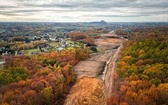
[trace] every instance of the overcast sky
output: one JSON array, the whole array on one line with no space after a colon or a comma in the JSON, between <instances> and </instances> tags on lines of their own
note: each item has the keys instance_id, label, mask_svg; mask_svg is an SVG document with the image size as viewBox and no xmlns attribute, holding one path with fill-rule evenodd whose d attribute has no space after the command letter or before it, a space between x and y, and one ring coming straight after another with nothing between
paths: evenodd
<instances>
[{"instance_id":1,"label":"overcast sky","mask_svg":"<svg viewBox=\"0 0 168 105\"><path fill-rule=\"evenodd\" d=\"M84 22L97 21L104 20L108 22L168 22L168 0L0 0L0 21L3 22L8 22L12 21L17 22L23 21L24 22Z\"/></svg>"}]
</instances>

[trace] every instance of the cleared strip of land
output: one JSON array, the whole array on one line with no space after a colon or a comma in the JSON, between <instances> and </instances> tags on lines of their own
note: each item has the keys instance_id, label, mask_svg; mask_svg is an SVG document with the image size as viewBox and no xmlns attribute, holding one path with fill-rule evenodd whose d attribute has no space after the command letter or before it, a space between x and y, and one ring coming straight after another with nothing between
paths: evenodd
<instances>
[{"instance_id":1,"label":"cleared strip of land","mask_svg":"<svg viewBox=\"0 0 168 105\"><path fill-rule=\"evenodd\" d=\"M122 43L122 39L115 35L113 31L108 34L102 34L100 38L96 39L96 45L103 51L94 55L90 58L83 61L80 61L75 67L75 73L78 80L72 88L66 100L65 105L105 105L106 103L106 101L105 101L108 96L108 92L112 90L108 89L113 87L109 85L112 85L112 80L111 76L112 76L114 71L116 58L117 58L120 47Z\"/></svg>"}]
</instances>

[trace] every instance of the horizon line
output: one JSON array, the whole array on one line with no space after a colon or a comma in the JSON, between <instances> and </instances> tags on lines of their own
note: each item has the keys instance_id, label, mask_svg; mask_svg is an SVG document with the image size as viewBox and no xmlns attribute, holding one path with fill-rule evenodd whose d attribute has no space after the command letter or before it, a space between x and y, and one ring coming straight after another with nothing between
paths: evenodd
<instances>
[{"instance_id":1,"label":"horizon line","mask_svg":"<svg viewBox=\"0 0 168 105\"><path fill-rule=\"evenodd\" d=\"M88 21L74 22L70 21L72 22L64 21L60 22L62 21L0 21L0 23L84 23L97 22L101 22L102 20L98 21ZM107 23L168 23L168 21L127 21L121 22L123 21L119 21L113 22L115 21L111 22L105 21Z\"/></svg>"}]
</instances>

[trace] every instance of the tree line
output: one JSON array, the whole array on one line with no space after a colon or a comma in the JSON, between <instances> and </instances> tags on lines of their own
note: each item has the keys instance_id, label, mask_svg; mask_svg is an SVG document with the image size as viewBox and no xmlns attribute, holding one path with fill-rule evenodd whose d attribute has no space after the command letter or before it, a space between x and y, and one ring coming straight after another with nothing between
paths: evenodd
<instances>
[{"instance_id":1,"label":"tree line","mask_svg":"<svg viewBox=\"0 0 168 105\"><path fill-rule=\"evenodd\" d=\"M118 62L117 69L117 75L118 75L117 79L115 83L117 88L114 93L116 93L115 95L111 96L108 100L108 104L111 105L119 105L117 104L124 105L164 105L168 104L167 102L168 96L168 41L167 37L163 37L162 40L158 40L155 38L146 39L142 39L137 41L131 41L131 40L127 42L127 46L125 50L124 50L121 58Z\"/></svg>"},{"instance_id":2,"label":"tree line","mask_svg":"<svg viewBox=\"0 0 168 105\"><path fill-rule=\"evenodd\" d=\"M83 48L78 48L71 50L67 50L60 52L53 52L44 54L40 54L29 56L13 56L15 57L10 56L6 57L6 63L5 68L0 71L0 104L5 105L55 105L53 104L59 105L63 104L65 98L69 91L71 85L75 82L74 65L79 61L85 59L89 57L89 49L87 48L81 49Z\"/></svg>"}]
</instances>

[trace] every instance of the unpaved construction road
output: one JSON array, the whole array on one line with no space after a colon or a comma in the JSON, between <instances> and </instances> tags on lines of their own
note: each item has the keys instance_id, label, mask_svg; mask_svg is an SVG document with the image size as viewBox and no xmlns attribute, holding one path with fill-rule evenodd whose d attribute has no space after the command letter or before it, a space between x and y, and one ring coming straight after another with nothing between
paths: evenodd
<instances>
[{"instance_id":1,"label":"unpaved construction road","mask_svg":"<svg viewBox=\"0 0 168 105\"><path fill-rule=\"evenodd\" d=\"M101 37L97 39L96 40L96 46L103 50L102 51L94 55L90 58L83 61L80 61L75 67L75 73L77 78L77 82L75 84L72 88L65 102L65 105L106 105L107 98L110 97L111 91L112 93L113 79L114 71L116 63L116 61L122 45L122 39L117 36L112 30L110 33L101 35Z\"/></svg>"}]
</instances>

